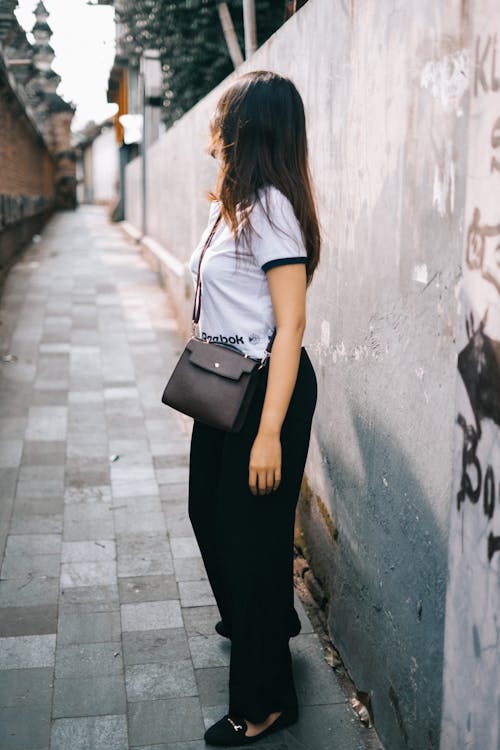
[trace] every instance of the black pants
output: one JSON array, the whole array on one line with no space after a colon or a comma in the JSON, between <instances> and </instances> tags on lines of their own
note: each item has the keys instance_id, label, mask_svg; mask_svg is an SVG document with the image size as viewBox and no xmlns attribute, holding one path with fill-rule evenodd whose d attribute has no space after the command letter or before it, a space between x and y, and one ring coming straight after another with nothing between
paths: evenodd
<instances>
[{"instance_id":1,"label":"black pants","mask_svg":"<svg viewBox=\"0 0 500 750\"><path fill-rule=\"evenodd\" d=\"M252 495L248 483L248 470L250 451L258 430L268 375L268 366L259 371L257 387L248 416L240 433L231 434L205 425L195 420L191 439L189 489L189 515L214 595L224 624L231 634L231 652L229 682L229 712L231 716L244 717L255 723L263 721L271 712L297 708L297 698L293 679L291 657L288 642L290 631L299 624L293 601L293 542L295 511L309 445L311 423L317 399L316 375L306 350L302 347L296 383L281 431L282 459L282 479L279 488L267 495Z\"/></svg>"}]
</instances>

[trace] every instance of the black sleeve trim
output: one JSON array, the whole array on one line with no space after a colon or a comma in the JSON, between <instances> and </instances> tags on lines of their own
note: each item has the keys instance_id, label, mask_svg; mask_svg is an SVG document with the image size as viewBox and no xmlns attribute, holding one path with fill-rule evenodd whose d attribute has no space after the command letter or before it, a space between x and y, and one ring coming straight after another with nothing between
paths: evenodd
<instances>
[{"instance_id":1,"label":"black sleeve trim","mask_svg":"<svg viewBox=\"0 0 500 750\"><path fill-rule=\"evenodd\" d=\"M303 263L307 263L308 258L304 256L291 256L293 257L280 258L271 260L263 264L261 267L264 272L274 267L288 264Z\"/></svg>"}]
</instances>

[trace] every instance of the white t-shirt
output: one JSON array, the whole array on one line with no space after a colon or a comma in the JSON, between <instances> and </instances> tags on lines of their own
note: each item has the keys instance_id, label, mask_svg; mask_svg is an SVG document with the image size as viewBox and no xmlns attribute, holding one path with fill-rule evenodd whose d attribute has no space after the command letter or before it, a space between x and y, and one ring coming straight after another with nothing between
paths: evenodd
<instances>
[{"instance_id":1,"label":"white t-shirt","mask_svg":"<svg viewBox=\"0 0 500 750\"><path fill-rule=\"evenodd\" d=\"M259 359L264 355L267 345L275 327L275 318L266 275L267 270L277 265L307 262L307 253L300 225L289 199L275 187L271 185L261 189L263 204L266 208L266 192L268 199L268 210L274 226L270 224L260 203L255 203L250 215L250 221L253 229L251 237L251 254L242 242L236 254L234 240L230 227L221 219L211 243L204 255L201 266L202 293L199 327L201 337L213 341L232 344L251 357ZM195 286L200 253L220 210L220 202L213 202L210 207L208 225L188 262Z\"/></svg>"}]
</instances>

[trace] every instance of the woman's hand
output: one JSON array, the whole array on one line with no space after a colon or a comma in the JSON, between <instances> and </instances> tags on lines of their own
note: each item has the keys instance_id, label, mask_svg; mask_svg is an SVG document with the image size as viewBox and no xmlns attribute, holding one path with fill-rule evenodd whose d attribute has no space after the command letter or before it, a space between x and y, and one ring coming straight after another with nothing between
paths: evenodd
<instances>
[{"instance_id":1,"label":"woman's hand","mask_svg":"<svg viewBox=\"0 0 500 750\"><path fill-rule=\"evenodd\" d=\"M279 433L263 433L259 432L255 439L251 450L249 464L249 486L252 494L257 495L268 494L272 491L277 489L281 480L281 445Z\"/></svg>"}]
</instances>

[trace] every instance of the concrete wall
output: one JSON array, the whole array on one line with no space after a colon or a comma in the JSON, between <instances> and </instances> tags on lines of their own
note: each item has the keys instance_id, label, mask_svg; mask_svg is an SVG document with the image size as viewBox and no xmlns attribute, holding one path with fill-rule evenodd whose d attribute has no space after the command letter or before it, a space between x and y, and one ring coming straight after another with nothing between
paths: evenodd
<instances>
[{"instance_id":1,"label":"concrete wall","mask_svg":"<svg viewBox=\"0 0 500 750\"><path fill-rule=\"evenodd\" d=\"M344 0L311 0L240 69L273 69L294 79L306 105L313 176L324 239L321 263L309 292L306 343L318 376L319 398L299 515L309 558L329 595L329 631L358 689L369 692L378 733L388 749L432 750L440 745L444 625L450 509L458 463L454 451L456 404L459 283L462 275L462 236L471 216L465 209L469 112L470 61L474 42L470 18L491 26L500 13L484 0L424 0L348 3ZM208 210L203 191L213 186L216 164L206 153L209 116L231 76L164 134L148 153L148 233L169 253L185 263L205 226ZM165 274L184 321L190 320L190 279L172 262ZM140 229L140 161L127 167L127 220ZM490 712L477 717L491 722Z\"/></svg>"},{"instance_id":2,"label":"concrete wall","mask_svg":"<svg viewBox=\"0 0 500 750\"><path fill-rule=\"evenodd\" d=\"M93 165L92 174L92 180L93 202L106 204L116 200L118 195L119 158L114 128L110 127L103 130L94 140L92 146L92 161Z\"/></svg>"},{"instance_id":3,"label":"concrete wall","mask_svg":"<svg viewBox=\"0 0 500 750\"><path fill-rule=\"evenodd\" d=\"M500 10L497 0L483 0L478 5L482 10L471 15L472 47L466 208L463 243L463 274L459 289L458 371L455 414L455 450L453 472L453 492L450 510L449 576L446 604L444 688L441 750L464 750L468 748L500 748L500 656L499 633L500 593L500 187L500 59L496 49L500 36Z\"/></svg>"}]
</instances>

